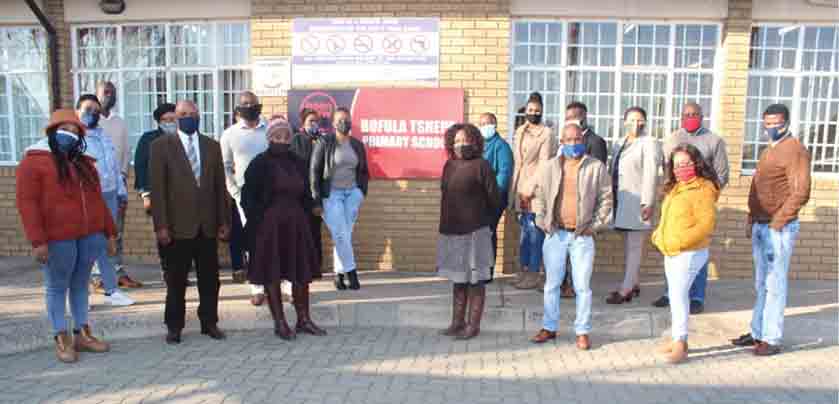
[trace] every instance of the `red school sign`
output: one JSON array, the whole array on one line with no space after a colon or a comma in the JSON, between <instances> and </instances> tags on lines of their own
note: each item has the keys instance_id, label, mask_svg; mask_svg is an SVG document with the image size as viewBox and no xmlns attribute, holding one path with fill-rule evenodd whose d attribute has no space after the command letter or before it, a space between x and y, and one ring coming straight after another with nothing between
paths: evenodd
<instances>
[{"instance_id":1,"label":"red school sign","mask_svg":"<svg viewBox=\"0 0 839 404\"><path fill-rule=\"evenodd\" d=\"M371 177L382 179L439 179L447 157L444 142L444 133L448 127L464 119L463 89L383 89L361 88L354 90L351 105L336 105L350 108L352 115L353 135L365 143ZM293 90L289 95L290 116L294 116L318 93L321 105L324 99L340 100L347 90Z\"/></svg>"}]
</instances>

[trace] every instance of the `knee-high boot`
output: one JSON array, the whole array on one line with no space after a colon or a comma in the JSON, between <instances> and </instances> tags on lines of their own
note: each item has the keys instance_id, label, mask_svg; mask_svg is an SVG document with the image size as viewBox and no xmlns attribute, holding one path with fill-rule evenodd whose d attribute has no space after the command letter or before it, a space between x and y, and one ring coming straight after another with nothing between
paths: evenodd
<instances>
[{"instance_id":1,"label":"knee-high boot","mask_svg":"<svg viewBox=\"0 0 839 404\"><path fill-rule=\"evenodd\" d=\"M462 340L470 339L476 336L480 333L480 326L483 313L486 293L485 285L470 285L468 289L469 296L468 297L468 310L469 316L468 323L464 330L456 338Z\"/></svg>"},{"instance_id":2,"label":"knee-high boot","mask_svg":"<svg viewBox=\"0 0 839 404\"><path fill-rule=\"evenodd\" d=\"M466 317L467 301L467 284L453 284L452 311L452 318L450 326L446 329L440 331L441 335L452 336L457 336L463 331L466 326L465 315Z\"/></svg>"}]
</instances>

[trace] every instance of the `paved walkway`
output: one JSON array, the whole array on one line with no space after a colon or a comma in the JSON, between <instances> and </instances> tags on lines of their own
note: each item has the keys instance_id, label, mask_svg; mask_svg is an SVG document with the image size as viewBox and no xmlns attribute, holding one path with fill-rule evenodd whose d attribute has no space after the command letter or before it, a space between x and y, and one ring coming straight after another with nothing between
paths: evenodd
<instances>
[{"instance_id":1,"label":"paved walkway","mask_svg":"<svg viewBox=\"0 0 839 404\"><path fill-rule=\"evenodd\" d=\"M653 353L657 338L668 328L669 311L649 307L662 288L659 276L643 278L642 298L622 306L607 306L602 301L618 279L611 273L594 276L594 351L578 352L572 341L573 300L563 300L562 336L556 344L534 346L526 338L540 327L541 294L505 287L503 307L498 282L490 287L484 331L478 339L462 343L435 334L448 320L450 285L434 276L391 273L364 273L362 291L335 293L328 278L313 284L314 316L331 334L323 339L304 336L289 344L272 336L269 310L248 305L248 286L230 284L229 273L223 274L221 327L231 332L228 341L218 343L198 334L194 311L198 299L194 289L188 293L191 326L181 347L163 345L162 309L165 292L156 268L136 266L128 271L147 282L147 288L130 292L139 304L125 308L103 307L101 295L92 297L94 329L113 343L113 352L105 355L85 354L77 365L58 364L50 348L49 331L44 318L41 274L28 259L0 259L0 403L56 402L83 403L230 403L253 402L313 403L519 403L523 402L632 403L836 403L839 398L839 338L837 286L835 282L792 281L785 327L785 353L771 358L756 358L747 351L728 346L727 339L746 331L753 297L750 281L711 281L706 313L691 318L691 361L681 366L668 366Z\"/></svg>"}]
</instances>

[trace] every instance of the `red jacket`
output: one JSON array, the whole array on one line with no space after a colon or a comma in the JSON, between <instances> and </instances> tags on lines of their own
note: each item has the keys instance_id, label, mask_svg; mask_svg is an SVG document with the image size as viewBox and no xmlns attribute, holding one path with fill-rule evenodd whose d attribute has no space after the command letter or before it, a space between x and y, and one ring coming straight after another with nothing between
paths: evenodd
<instances>
[{"instance_id":1,"label":"red jacket","mask_svg":"<svg viewBox=\"0 0 839 404\"><path fill-rule=\"evenodd\" d=\"M69 180L64 187L59 182L58 170L51 153L45 150L29 150L18 167L16 174L16 203L27 239L36 247L52 241L73 240L97 233L103 233L110 238L116 236L116 229L112 216L103 199L99 185L84 190L78 175L71 167ZM84 156L92 166L94 159Z\"/></svg>"}]
</instances>

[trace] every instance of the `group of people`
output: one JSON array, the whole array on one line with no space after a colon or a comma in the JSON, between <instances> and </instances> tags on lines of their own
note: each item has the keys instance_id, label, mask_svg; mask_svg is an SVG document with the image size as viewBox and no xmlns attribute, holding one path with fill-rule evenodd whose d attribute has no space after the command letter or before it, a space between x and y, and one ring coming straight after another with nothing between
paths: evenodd
<instances>
[{"instance_id":1,"label":"group of people","mask_svg":"<svg viewBox=\"0 0 839 404\"><path fill-rule=\"evenodd\" d=\"M590 350L592 292L590 284L594 264L596 235L610 229L621 233L624 239L625 280L605 298L607 304L623 304L640 295L640 267L648 239L664 256L666 293L653 304L658 307L671 306L672 334L659 349L674 364L687 359L688 315L703 312L711 239L717 219L716 202L729 177L728 160L724 140L703 126L703 111L697 103L687 103L682 110L681 128L660 142L648 132L647 112L636 106L625 110L623 133L609 152L605 141L586 123L587 106L578 102L569 103L559 136L544 122L542 96L533 92L522 111L524 119L516 130L512 149L497 133L495 115L483 114L478 125L457 124L445 133L448 159L443 172L437 264L438 272L453 283L451 324L441 333L463 340L479 334L487 283L492 281L499 220L507 206L513 209L520 227L520 270L514 284L521 289L537 288L543 282L544 304L542 328L530 340L541 344L557 338L561 297L576 298L575 343L580 350ZM769 146L760 159L750 189L747 236L753 240L756 295L751 332L732 340L736 346L753 346L757 356L780 353L789 263L798 229L797 215L810 196L809 154L789 128L789 109L779 103L766 108L762 118ZM540 269L544 269L544 281L540 282Z\"/></svg>"},{"instance_id":2,"label":"group of people","mask_svg":"<svg viewBox=\"0 0 839 404\"><path fill-rule=\"evenodd\" d=\"M663 253L668 293L655 304L671 306L673 335L661 349L672 363L687 357L687 315L703 304L710 241L716 221L716 201L729 176L723 139L704 128L701 107L691 102L683 108L681 129L664 140L664 149L648 132L646 111L634 106L624 113L624 132L609 154L605 141L587 124L585 104L570 103L558 138L542 118L542 97L534 93L524 110L526 120L517 128L512 148L497 131L497 118L491 113L482 114L478 125L456 123L444 133L447 157L442 176L437 271L452 282L452 324L441 333L463 340L479 335L487 284L493 281L498 223L508 207L515 211L521 230L519 288L537 287L544 267L544 325L531 340L537 344L556 339L563 288L571 288L576 299L576 347L591 349L591 283L597 234L612 228L625 236L625 280L606 299L611 304L627 303L639 294L639 270L647 237ZM219 266L218 241L230 241L235 279L250 281L253 305L269 304L276 336L289 341L299 333L327 335L310 317L309 284L322 276L321 224L325 223L333 241L334 286L338 290L361 288L352 244L353 228L368 188L369 174L364 143L353 137L350 110L338 107L331 116L331 130L322 129L320 113L305 108L300 115L302 126L296 134L283 116L262 117L262 105L252 92L242 92L235 109L237 120L217 141L200 133L200 111L192 100L160 105L153 114L159 128L142 135L135 152L135 187L153 223L167 295L165 307L166 343L180 344L185 323L185 294L190 270L196 271L201 333L219 341L227 336L218 326ZM26 235L45 274L47 312L54 332L57 358L73 363L81 352L107 352L110 346L93 335L88 322L89 280L94 263L98 263L104 294L116 304L133 304L119 287L140 287L107 257L117 255L126 202L127 142L120 147L112 139L119 130L101 124L118 118L111 113L116 95L112 84L102 82L97 95L82 94L75 110L55 110L45 130L46 137L28 149L17 170L17 205ZM798 228L797 213L809 197L809 155L789 129L789 111L782 105L772 105L764 112L764 124L771 146L761 157L749 194L749 236L753 239L757 296L751 332L732 341L736 345L755 345L755 354L768 355L780 352L789 262ZM297 321L293 330L285 320L283 285L289 284ZM74 325L70 328L64 318L68 293ZM655 207L663 198L660 220L654 220ZM659 176L663 167L663 196L659 196Z\"/></svg>"}]
</instances>

